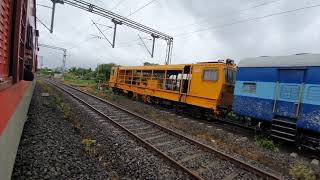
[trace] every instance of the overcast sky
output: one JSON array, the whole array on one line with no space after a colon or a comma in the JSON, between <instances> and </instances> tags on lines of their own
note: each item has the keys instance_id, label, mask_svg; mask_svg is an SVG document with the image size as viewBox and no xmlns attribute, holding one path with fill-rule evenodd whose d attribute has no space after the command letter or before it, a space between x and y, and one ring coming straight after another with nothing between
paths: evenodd
<instances>
[{"instance_id":1,"label":"overcast sky","mask_svg":"<svg viewBox=\"0 0 320 180\"><path fill-rule=\"evenodd\" d=\"M248 19L268 16L277 13L320 4L319 0L156 0L128 18L174 37L172 64L187 63L195 63L201 61L212 61L220 59L233 58L236 62L246 57L286 55L300 53L320 53L320 7L312 8L250 21L242 21ZM120 65L140 65L145 61L162 64L165 58L166 42L160 39L156 40L155 57L151 58L146 49L141 45L141 41L137 41L139 35L143 37L149 36L123 25L118 27L116 43L116 48L112 49L106 40L93 38L92 34L102 36L96 27L92 24L91 19L98 23L110 26L114 24L109 20L71 6L58 4L57 8L53 35L49 33L47 29L38 22L38 28L40 32L40 43L62 47L68 49L67 67L77 66L82 67L96 67L97 64L113 62ZM128 15L146 4L152 0L85 0L89 2L124 16ZM50 67L62 66L62 52L41 48L40 54L43 58L43 65ZM51 10L38 5L37 10L37 17L48 26L50 25ZM104 30L107 37L112 40L112 29L101 26L99 27ZM51 5L51 0L37 0L37 4ZM146 44L151 48L151 41L145 37Z\"/></svg>"}]
</instances>

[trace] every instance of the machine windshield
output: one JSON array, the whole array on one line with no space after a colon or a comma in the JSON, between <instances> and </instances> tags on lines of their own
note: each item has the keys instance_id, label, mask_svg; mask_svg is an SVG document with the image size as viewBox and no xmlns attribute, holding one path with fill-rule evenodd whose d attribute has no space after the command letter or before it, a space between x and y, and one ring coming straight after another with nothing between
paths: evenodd
<instances>
[{"instance_id":1,"label":"machine windshield","mask_svg":"<svg viewBox=\"0 0 320 180\"><path fill-rule=\"evenodd\" d=\"M225 79L226 83L230 84L234 84L235 82L236 75L236 71L234 69L230 69L228 68L226 69L225 70Z\"/></svg>"}]
</instances>

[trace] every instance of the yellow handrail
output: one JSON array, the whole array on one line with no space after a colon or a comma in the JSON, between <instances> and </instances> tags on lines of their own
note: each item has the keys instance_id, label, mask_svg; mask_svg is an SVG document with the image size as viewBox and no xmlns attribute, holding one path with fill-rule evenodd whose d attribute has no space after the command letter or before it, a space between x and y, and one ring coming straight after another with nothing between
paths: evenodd
<instances>
[{"instance_id":1,"label":"yellow handrail","mask_svg":"<svg viewBox=\"0 0 320 180\"><path fill-rule=\"evenodd\" d=\"M273 113L274 113L276 109L276 104L278 96L278 87L279 83L277 80L276 85L276 90L274 98L274 100Z\"/></svg>"},{"instance_id":2,"label":"yellow handrail","mask_svg":"<svg viewBox=\"0 0 320 180\"><path fill-rule=\"evenodd\" d=\"M299 93L299 96L297 110L296 115L297 119L299 116L301 103L302 97L304 86L304 82L302 82Z\"/></svg>"}]
</instances>

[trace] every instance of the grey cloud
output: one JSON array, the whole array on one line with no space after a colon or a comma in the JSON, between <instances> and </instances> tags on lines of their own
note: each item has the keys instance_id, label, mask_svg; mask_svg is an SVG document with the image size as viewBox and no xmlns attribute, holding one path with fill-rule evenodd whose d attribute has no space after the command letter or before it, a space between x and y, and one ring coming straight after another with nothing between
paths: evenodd
<instances>
[{"instance_id":1,"label":"grey cloud","mask_svg":"<svg viewBox=\"0 0 320 180\"><path fill-rule=\"evenodd\" d=\"M232 58L238 60L245 57L268 55L285 55L303 52L310 52L315 53L319 52L320 35L316 32L320 25L320 13L319 8L314 8L284 15L267 18L256 21L232 25L219 29L213 29L180 37L174 38L174 49L172 63L193 63L205 60L214 60L226 58ZM99 20L100 24L112 25L111 21L66 5L59 5L57 11L54 34L50 34L38 23L41 34L40 42L54 45L69 48L68 66L94 67L99 63L113 62L123 65L140 65L144 60L163 64L166 45L161 39L156 41L156 56L152 60L143 46L138 45L139 41L132 41L138 38L137 34L146 35L121 25L117 34L117 48L113 49L109 47L105 40L99 39L94 39L84 42L92 34L100 34L92 24L90 19ZM312 4L317 4L317 0L284 0L240 13L239 10L251 7L256 4L274 1L272 0L230 0L226 1L216 0L159 0L130 17L132 19L144 24L162 31L170 35L174 35L209 27L219 26L251 17L257 17L281 11L293 9ZM125 16L147 2L147 0L126 0L114 11ZM52 67L61 65L57 56L57 52L42 49L40 53L45 59L45 65ZM114 7L120 0L107 1L99 0L87 0L107 9ZM49 24L51 14L48 10L38 7L38 17ZM51 5L49 0L38 0L38 3ZM111 39L112 31L107 29L106 33ZM198 23L198 25L183 26L183 25ZM147 40L146 43L151 47L151 42Z\"/></svg>"}]
</instances>

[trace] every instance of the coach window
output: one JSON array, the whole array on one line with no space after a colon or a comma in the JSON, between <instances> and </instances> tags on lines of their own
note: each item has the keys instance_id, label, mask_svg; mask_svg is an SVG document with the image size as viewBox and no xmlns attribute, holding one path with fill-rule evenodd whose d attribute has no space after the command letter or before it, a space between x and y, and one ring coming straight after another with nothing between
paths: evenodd
<instances>
[{"instance_id":1,"label":"coach window","mask_svg":"<svg viewBox=\"0 0 320 180\"><path fill-rule=\"evenodd\" d=\"M214 69L206 69L208 70L204 70L203 73L203 80L210 81L217 81L218 79L218 71Z\"/></svg>"},{"instance_id":2,"label":"coach window","mask_svg":"<svg viewBox=\"0 0 320 180\"><path fill-rule=\"evenodd\" d=\"M243 93L248 93L255 94L256 92L256 83L243 83L242 90Z\"/></svg>"},{"instance_id":3,"label":"coach window","mask_svg":"<svg viewBox=\"0 0 320 180\"><path fill-rule=\"evenodd\" d=\"M320 101L320 87L314 86L310 86L307 90L307 99L310 100L316 101Z\"/></svg>"}]
</instances>

